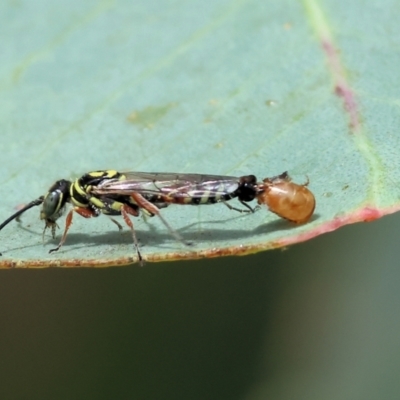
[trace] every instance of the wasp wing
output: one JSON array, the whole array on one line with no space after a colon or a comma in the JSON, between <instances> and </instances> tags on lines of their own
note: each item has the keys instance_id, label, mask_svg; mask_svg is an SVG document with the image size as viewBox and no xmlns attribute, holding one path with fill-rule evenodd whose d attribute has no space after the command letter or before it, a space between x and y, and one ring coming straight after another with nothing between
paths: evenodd
<instances>
[{"instance_id":1,"label":"wasp wing","mask_svg":"<svg viewBox=\"0 0 400 400\"><path fill-rule=\"evenodd\" d=\"M229 194L235 191L239 186L239 178L230 176L195 174L159 173L137 172L127 172L122 174L118 179L105 180L92 188L92 193L99 195L106 195L110 194L123 195L129 195L133 193L137 193L146 196L160 195L170 197L175 199L182 198L201 198L206 195L209 196L219 196Z\"/></svg>"}]
</instances>

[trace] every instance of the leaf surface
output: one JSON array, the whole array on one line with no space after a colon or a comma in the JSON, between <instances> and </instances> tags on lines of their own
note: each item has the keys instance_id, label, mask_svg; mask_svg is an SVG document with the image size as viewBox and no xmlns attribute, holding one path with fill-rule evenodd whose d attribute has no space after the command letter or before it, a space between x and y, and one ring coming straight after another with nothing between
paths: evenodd
<instances>
[{"instance_id":1,"label":"leaf surface","mask_svg":"<svg viewBox=\"0 0 400 400\"><path fill-rule=\"evenodd\" d=\"M158 172L190 172L238 176L252 174L261 179L288 171L298 184L310 179L310 188L318 199L315 215L308 224L296 226L265 210L249 215L238 214L221 205L195 206L172 206L162 211L164 217L187 240L195 243L188 249L174 239L158 219L133 219L144 258L151 261L250 253L303 241L353 222L372 220L399 209L399 146L400 104L398 91L399 41L398 18L400 6L396 0L375 1L313 0L295 1L218 0L210 2L196 1L138 1L118 0L53 2L49 0L4 2L0 6L1 61L0 65L1 175L2 185L1 220L15 212L15 207L45 194L53 182L59 179L74 179L89 171L107 169ZM65 245L58 253L47 254L59 242L46 235L42 246L43 222L38 220L39 209L33 209L1 231L1 267L100 266L127 264L135 260L130 232L119 233L106 217L84 219L76 215Z\"/></svg>"}]
</instances>

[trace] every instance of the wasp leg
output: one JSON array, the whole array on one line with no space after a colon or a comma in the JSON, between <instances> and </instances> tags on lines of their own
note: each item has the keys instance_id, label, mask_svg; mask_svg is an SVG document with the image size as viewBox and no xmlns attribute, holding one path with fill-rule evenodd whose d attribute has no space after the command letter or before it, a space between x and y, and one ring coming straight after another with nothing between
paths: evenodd
<instances>
[{"instance_id":1,"label":"wasp leg","mask_svg":"<svg viewBox=\"0 0 400 400\"><path fill-rule=\"evenodd\" d=\"M189 246L192 244L190 242L186 242L180 234L172 228L169 224L161 214L158 208L153 204L147 200L141 195L137 193L132 193L131 196L137 205L145 210L149 213L153 215L157 215L168 229L173 236L180 242L187 246Z\"/></svg>"},{"instance_id":2,"label":"wasp leg","mask_svg":"<svg viewBox=\"0 0 400 400\"><path fill-rule=\"evenodd\" d=\"M116 220L111 217L109 217L112 222L116 224L120 232L123 230L123 226Z\"/></svg>"},{"instance_id":3,"label":"wasp leg","mask_svg":"<svg viewBox=\"0 0 400 400\"><path fill-rule=\"evenodd\" d=\"M67 234L69 229L72 224L73 217L73 213L76 212L85 218L97 217L99 215L97 210L88 208L75 207L67 214L65 227L63 235L57 247L53 249L50 250L49 253L52 253L57 251L62 247L66 240Z\"/></svg>"},{"instance_id":4,"label":"wasp leg","mask_svg":"<svg viewBox=\"0 0 400 400\"><path fill-rule=\"evenodd\" d=\"M138 242L134 228L134 226L130 218L129 219L129 214L133 215L134 216L138 216L138 211L132 208L125 204L121 206L121 215L122 215L125 222L129 227L131 230L132 235L135 248L135 249L137 253L139 262L142 267L144 264L143 259L140 252Z\"/></svg>"},{"instance_id":5,"label":"wasp leg","mask_svg":"<svg viewBox=\"0 0 400 400\"><path fill-rule=\"evenodd\" d=\"M247 203L244 202L239 200L243 206L244 206L248 209L240 209L232 206L226 202L223 202L223 204L227 206L230 210L234 210L239 212L242 213L254 213L257 209L258 211L258 207L254 208L250 207Z\"/></svg>"}]
</instances>

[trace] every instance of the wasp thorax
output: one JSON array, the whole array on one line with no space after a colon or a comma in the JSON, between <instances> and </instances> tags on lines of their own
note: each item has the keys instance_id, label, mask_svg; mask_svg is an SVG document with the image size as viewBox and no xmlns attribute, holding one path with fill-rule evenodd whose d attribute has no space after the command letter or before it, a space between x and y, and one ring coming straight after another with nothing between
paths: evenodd
<instances>
[{"instance_id":1,"label":"wasp thorax","mask_svg":"<svg viewBox=\"0 0 400 400\"><path fill-rule=\"evenodd\" d=\"M271 211L281 217L296 223L305 223L310 219L314 211L316 203L313 193L306 187L308 183L301 185L292 182L288 176L271 179L265 179L261 188L264 189L258 194L257 199L259 204L265 204L269 209Z\"/></svg>"}]
</instances>

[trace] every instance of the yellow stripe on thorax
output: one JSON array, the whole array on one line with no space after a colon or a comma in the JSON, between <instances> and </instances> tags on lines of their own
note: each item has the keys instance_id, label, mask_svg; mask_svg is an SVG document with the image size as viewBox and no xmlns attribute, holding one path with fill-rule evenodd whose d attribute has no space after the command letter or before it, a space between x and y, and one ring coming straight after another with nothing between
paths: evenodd
<instances>
[{"instance_id":1,"label":"yellow stripe on thorax","mask_svg":"<svg viewBox=\"0 0 400 400\"><path fill-rule=\"evenodd\" d=\"M112 179L116 177L121 174L118 171L114 170L104 170L100 171L93 171L86 174L95 178L99 178L103 177L105 178Z\"/></svg>"}]
</instances>

